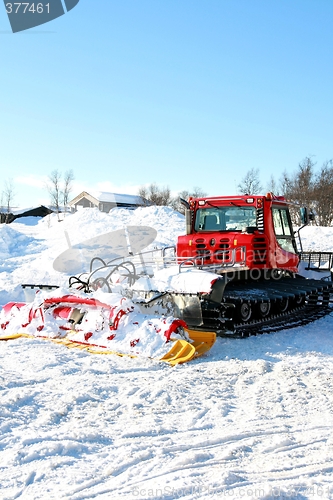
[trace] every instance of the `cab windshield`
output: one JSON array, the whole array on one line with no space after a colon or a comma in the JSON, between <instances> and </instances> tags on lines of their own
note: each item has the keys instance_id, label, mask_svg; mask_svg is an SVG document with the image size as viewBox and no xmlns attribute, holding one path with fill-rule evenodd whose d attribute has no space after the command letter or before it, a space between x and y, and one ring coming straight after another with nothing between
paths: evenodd
<instances>
[{"instance_id":1,"label":"cab windshield","mask_svg":"<svg viewBox=\"0 0 333 500\"><path fill-rule=\"evenodd\" d=\"M198 209L196 213L195 226L195 231L199 232L212 231L242 231L246 228L255 228L257 225L257 216L255 207L239 207L233 206L231 207L211 207Z\"/></svg>"}]
</instances>

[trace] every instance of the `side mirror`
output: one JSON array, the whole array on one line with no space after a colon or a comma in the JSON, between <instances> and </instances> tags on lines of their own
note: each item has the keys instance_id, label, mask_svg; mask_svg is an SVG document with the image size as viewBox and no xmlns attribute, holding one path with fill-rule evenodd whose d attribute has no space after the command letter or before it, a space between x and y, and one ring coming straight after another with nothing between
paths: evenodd
<instances>
[{"instance_id":1,"label":"side mirror","mask_svg":"<svg viewBox=\"0 0 333 500\"><path fill-rule=\"evenodd\" d=\"M300 216L302 225L306 225L308 224L310 219L309 220L309 215L307 207L301 207L300 210Z\"/></svg>"},{"instance_id":2,"label":"side mirror","mask_svg":"<svg viewBox=\"0 0 333 500\"><path fill-rule=\"evenodd\" d=\"M189 204L185 199L181 198L179 198L180 201L183 206L187 209L189 209L190 205Z\"/></svg>"}]
</instances>

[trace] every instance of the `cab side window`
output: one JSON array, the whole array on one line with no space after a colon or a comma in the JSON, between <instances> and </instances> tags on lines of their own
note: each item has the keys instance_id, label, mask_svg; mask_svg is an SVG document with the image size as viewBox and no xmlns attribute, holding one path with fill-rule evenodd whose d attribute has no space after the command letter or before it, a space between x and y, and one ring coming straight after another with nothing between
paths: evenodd
<instances>
[{"instance_id":1,"label":"cab side window","mask_svg":"<svg viewBox=\"0 0 333 500\"><path fill-rule=\"evenodd\" d=\"M293 236L293 232L290 217L287 209L281 208L272 208L273 223L275 232L278 244L285 250L289 252L296 253L297 251L295 243Z\"/></svg>"}]
</instances>

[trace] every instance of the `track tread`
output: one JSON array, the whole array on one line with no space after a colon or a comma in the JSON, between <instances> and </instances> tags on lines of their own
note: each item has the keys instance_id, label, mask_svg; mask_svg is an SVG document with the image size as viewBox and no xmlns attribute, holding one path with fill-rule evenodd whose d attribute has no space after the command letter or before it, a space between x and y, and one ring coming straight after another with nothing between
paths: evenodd
<instances>
[{"instance_id":1,"label":"track tread","mask_svg":"<svg viewBox=\"0 0 333 500\"><path fill-rule=\"evenodd\" d=\"M272 306L272 312L269 316L261 318L256 317L246 322L240 322L234 319L233 330L228 331L222 327L218 334L221 336L246 337L263 333L273 332L304 325L314 321L332 312L330 305L333 301L333 282L321 281L296 277L294 278L283 278L279 280L251 282L252 283L231 283L227 285L223 302L235 304L236 309L241 304L247 301L251 304L253 308L259 303L265 301L275 305L275 310ZM289 309L284 312L278 312L279 301L287 298L291 300ZM300 298L305 299L304 303L300 306L295 305L295 301Z\"/></svg>"},{"instance_id":2,"label":"track tread","mask_svg":"<svg viewBox=\"0 0 333 500\"><path fill-rule=\"evenodd\" d=\"M332 313L333 309L329 307L324 308L317 306L307 306L297 309L293 309L284 314L272 316L266 321L253 321L252 323L235 325L235 330L232 334L233 337L239 338L262 334L265 333L272 333L305 325L324 317ZM225 336L231 336L226 334L225 334Z\"/></svg>"}]
</instances>

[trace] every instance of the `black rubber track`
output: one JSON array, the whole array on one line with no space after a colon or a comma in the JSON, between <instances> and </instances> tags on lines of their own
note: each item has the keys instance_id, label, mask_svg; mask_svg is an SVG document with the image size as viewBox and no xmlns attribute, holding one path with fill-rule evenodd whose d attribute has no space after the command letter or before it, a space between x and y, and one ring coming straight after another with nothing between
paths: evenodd
<instances>
[{"instance_id":1,"label":"black rubber track","mask_svg":"<svg viewBox=\"0 0 333 500\"><path fill-rule=\"evenodd\" d=\"M279 280L262 281L241 283L237 282L227 284L222 302L233 304L234 308L232 329L223 332L223 327L217 334L224 336L246 337L250 335L273 332L304 325L314 321L332 312L333 292L333 282L307 279L298 277L294 278L283 278ZM236 314L242 304L248 303L254 312L261 302L270 304L271 310L269 316L260 318L254 313L249 321L243 322ZM287 301L288 307L284 312L279 307L283 301Z\"/></svg>"},{"instance_id":2,"label":"black rubber track","mask_svg":"<svg viewBox=\"0 0 333 500\"><path fill-rule=\"evenodd\" d=\"M230 336L238 338L247 337L267 333L271 333L306 325L330 314L333 313L333 308L328 306L324 307L318 306L305 306L298 309L294 309L284 314L270 317L267 321L256 321L246 324L241 324L235 325L235 330L229 334L226 332L222 333L221 336Z\"/></svg>"}]
</instances>

